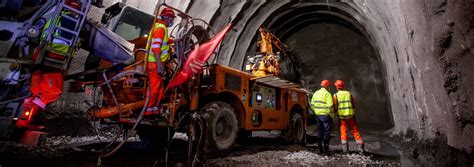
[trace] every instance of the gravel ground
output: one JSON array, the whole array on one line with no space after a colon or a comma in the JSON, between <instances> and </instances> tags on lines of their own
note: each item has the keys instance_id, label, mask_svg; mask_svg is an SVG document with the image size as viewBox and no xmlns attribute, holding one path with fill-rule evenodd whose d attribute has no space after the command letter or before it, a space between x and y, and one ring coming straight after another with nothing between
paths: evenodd
<instances>
[{"instance_id":1,"label":"gravel ground","mask_svg":"<svg viewBox=\"0 0 474 167\"><path fill-rule=\"evenodd\" d=\"M370 153L363 155L355 153L343 154L338 150L333 151L333 154L325 155L320 154L314 146L305 147L292 145L289 146L277 146L272 150L262 151L254 153L249 153L245 151L243 153L233 152L230 156L208 160L207 163L212 166L226 166L230 165L245 166L282 166L280 165L289 166L326 166L324 165L339 166L400 166L399 162L378 160ZM259 146L254 146L254 149L261 149L265 150L265 148L259 148ZM233 154L244 154L234 156Z\"/></svg>"},{"instance_id":2,"label":"gravel ground","mask_svg":"<svg viewBox=\"0 0 474 167\"><path fill-rule=\"evenodd\" d=\"M267 137L275 134L271 132L266 135L258 134L254 137L234 145L230 150L211 154L206 154L207 161L205 162L210 166L324 166L328 165L333 166L400 166L400 157L394 148L390 147L377 136L365 135L368 153L364 155L354 153L346 154L342 154L335 139L330 146L332 153L328 155L319 154L318 147L314 144L309 144L305 146L285 144L283 140L277 138ZM96 166L99 154L98 150L104 148L105 144L113 138L114 132L105 132L98 136L84 136L80 137L62 136L53 136L48 138L44 146L33 148L27 147L12 143L0 143L0 165L7 166L19 166L31 164L41 164L47 166ZM128 139L128 143L118 152L110 158L101 160L102 166L165 166L164 153L159 151L151 151L142 146L137 136L134 135ZM182 158L185 157L186 135L182 133L178 133L173 137L178 140L178 146L173 149L180 150L177 156ZM355 144L351 142L350 149L355 150ZM20 165L16 162L21 162Z\"/></svg>"}]
</instances>

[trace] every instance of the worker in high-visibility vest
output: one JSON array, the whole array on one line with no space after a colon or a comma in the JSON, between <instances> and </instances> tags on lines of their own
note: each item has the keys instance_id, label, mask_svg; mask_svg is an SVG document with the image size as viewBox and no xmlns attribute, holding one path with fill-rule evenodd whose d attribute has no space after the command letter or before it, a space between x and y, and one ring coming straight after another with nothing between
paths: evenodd
<instances>
[{"instance_id":1,"label":"worker in high-visibility vest","mask_svg":"<svg viewBox=\"0 0 474 167\"><path fill-rule=\"evenodd\" d=\"M63 90L63 78L64 80L63 70L39 65L32 69L30 90L31 96L25 99L22 106L24 111L20 118L16 123L17 127L22 128L26 128L30 130L36 130L42 128L41 126L32 125L32 118L40 112L40 111L45 109L47 105L59 99ZM52 41L46 44L52 50L45 51L45 56L62 61L71 47L63 40L55 37ZM40 37L40 46L47 37L46 29L53 24L55 24L59 27L73 28L77 24L66 18L59 18L56 23L53 22L54 18L51 18L45 25L42 33ZM65 4L79 10L82 5L76 0L66 0ZM71 38L71 34L67 32L59 30L55 30L54 34L63 37L61 38L69 39ZM64 8L62 12L70 17L76 17L75 13ZM36 48L33 54L33 60L37 59L42 48Z\"/></svg>"},{"instance_id":2,"label":"worker in high-visibility vest","mask_svg":"<svg viewBox=\"0 0 474 167\"><path fill-rule=\"evenodd\" d=\"M334 84L338 91L333 97L335 108L338 114L340 126L340 135L343 152L348 153L348 145L347 130L348 126L350 126L352 134L355 140L358 147L358 151L363 154L364 150L364 144L359 131L357 127L356 120L354 116L355 114L355 99L353 95L349 91L343 90L344 86L344 82L341 80L337 80Z\"/></svg>"},{"instance_id":3,"label":"worker in high-visibility vest","mask_svg":"<svg viewBox=\"0 0 474 167\"><path fill-rule=\"evenodd\" d=\"M333 105L333 100L331 94L328 90L330 83L328 80L323 80L321 83L321 88L313 94L311 101L311 107L316 117L319 131L319 138L318 143L319 149L321 153L329 153L329 146L330 134L332 122L334 116Z\"/></svg>"},{"instance_id":4,"label":"worker in high-visibility vest","mask_svg":"<svg viewBox=\"0 0 474 167\"><path fill-rule=\"evenodd\" d=\"M160 14L160 18L155 24L153 29L150 33L148 39L147 50L151 50L148 54L148 60L147 69L151 91L149 102L145 113L146 115L151 114L158 110L157 104L161 98L164 88L162 80L162 76L164 75L165 67L170 59L170 44L174 42L169 36L168 31L168 27L172 27L176 16L173 10L169 8L164 8Z\"/></svg>"}]
</instances>

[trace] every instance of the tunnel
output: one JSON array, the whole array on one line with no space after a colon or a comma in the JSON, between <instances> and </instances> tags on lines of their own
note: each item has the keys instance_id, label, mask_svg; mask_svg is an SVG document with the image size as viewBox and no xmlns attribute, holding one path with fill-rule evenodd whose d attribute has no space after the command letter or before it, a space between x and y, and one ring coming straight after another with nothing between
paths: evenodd
<instances>
[{"instance_id":1,"label":"tunnel","mask_svg":"<svg viewBox=\"0 0 474 167\"><path fill-rule=\"evenodd\" d=\"M319 84L321 80L327 79L333 82L339 79L345 81L346 89L351 91L356 98L358 107L356 113L357 119L361 126L366 127L376 127L387 130L393 126L384 75L384 68L377 50L373 47L373 43L369 39L367 33L355 19L343 11L339 10L335 7L325 5L308 5L289 9L284 7L278 10L268 17L268 19L261 26L272 32L281 39L298 58L298 69L292 69L291 66L286 65L289 59L282 56L281 77L300 84L305 88L313 92L320 88ZM255 41L250 47L246 55L250 55L256 51L257 45ZM338 92L332 85L330 88L332 93Z\"/></svg>"},{"instance_id":2,"label":"tunnel","mask_svg":"<svg viewBox=\"0 0 474 167\"><path fill-rule=\"evenodd\" d=\"M314 91L323 77L333 81L342 78L360 101L359 121L365 126L392 128L385 133L418 140L436 145L445 145L470 152L474 146L470 139L474 134L472 102L470 94L473 83L472 66L467 62L474 62L472 55L472 9L473 3L468 1L456 2L439 0L434 2L390 1L302 0L304 1L243 1L235 2L223 1L208 7L216 10L206 15L214 29L220 29L231 20L235 22L233 30L229 32L220 49L219 63L239 69L243 68L246 57L255 53L259 27L263 26L278 36L300 56L302 64L300 68L301 78L295 81ZM203 16L194 6L203 6L205 2L192 2L185 11ZM294 70L284 73L285 78L292 80Z\"/></svg>"},{"instance_id":3,"label":"tunnel","mask_svg":"<svg viewBox=\"0 0 474 167\"><path fill-rule=\"evenodd\" d=\"M257 53L260 27L264 28L279 38L297 58L297 66L287 66L288 57L281 57L281 72L280 77L298 84L311 92L318 90L323 79L328 79L331 83L329 91L333 94L337 92L332 84L339 79L345 81L345 88L351 92L356 100L356 118L366 145L370 151L370 155L341 154L337 117L333 124L331 149L337 150L333 155L319 155L317 144L293 145L278 140L278 132L264 131L275 136L256 136L245 143L238 143L232 150L208 160L210 166L247 165L282 166L280 164L304 166L316 165L345 166L356 164L390 166L395 160L398 166L472 166L474 150L474 91L474 52L473 48L474 34L474 0L451 1L447 0L414 1L398 0L193 0L103 0L104 6L108 7L119 2L151 14L155 9L155 5L163 2L191 16L209 23L208 32L218 32L231 22L232 26L218 48L216 63L243 71L248 57ZM51 127L61 127L52 131L65 130L47 141L50 146L67 146L91 142L71 149L72 154L46 158L55 164L59 158L69 161L62 164L98 164L95 151L101 143L94 143L97 136L91 137L93 125L86 121L73 123L85 119L86 93L64 93L59 101L51 105ZM117 155L117 161L104 159L104 164L152 166L165 164L162 153L149 153L137 137L133 137ZM87 53L82 49L72 62L77 71L83 70L80 63L86 61ZM99 22L106 9L92 7L87 18ZM15 151L17 147L10 147L0 152L1 157L11 157L11 164L17 164ZM332 162L320 164L315 159L327 160L328 156ZM32 158L17 156L21 159L40 159L31 154ZM30 155L30 148L23 155ZM5 162L0 157L0 166ZM357 147L354 140L351 145ZM61 122L68 122L67 127ZM64 92L69 88L65 85Z\"/></svg>"},{"instance_id":4,"label":"tunnel","mask_svg":"<svg viewBox=\"0 0 474 167\"><path fill-rule=\"evenodd\" d=\"M328 79L333 82L337 79L344 80L348 89L352 91L360 104L357 113L357 118L363 129L378 128L384 130L377 133L400 138L410 148L418 148L416 153L425 152L431 155L430 163L456 155L472 154L474 143L470 140L474 136L472 88L474 84L474 73L472 73L474 59L472 47L473 28L472 1L466 0L453 2L444 0L422 1L312 0L245 0L235 1L223 0L219 1L209 0L165 0L169 5L174 6L192 16L200 18L210 23L213 31L218 31L231 22L234 28L228 32L219 49L218 63L237 69L243 69L247 56L255 54L258 40L258 27L263 27L276 35L300 57L300 67L298 71L282 68L284 78L300 84L304 87L313 91L319 88L319 83L322 78ZM152 7L139 1L127 0L127 3L149 12L153 12ZM302 75L295 78L295 74Z\"/></svg>"},{"instance_id":5,"label":"tunnel","mask_svg":"<svg viewBox=\"0 0 474 167\"><path fill-rule=\"evenodd\" d=\"M410 141L419 141L409 145L442 145L472 153L474 144L470 139L474 136L472 88L474 84L473 64L474 60L472 47L473 25L472 7L474 2L467 0L456 2L443 0L427 1L383 1L321 0L247 0L233 1L223 0L219 1L209 0L166 0L166 3L183 11L194 17L203 19L209 23L213 31L218 31L231 22L233 26L226 36L219 49L218 63L237 69L243 69L247 56L255 54L258 40L258 28L263 27L282 39L300 58L300 67L298 71L283 68L283 77L314 91L318 89L320 80L324 78L333 82L337 79L344 80L348 89L353 91L360 108L357 112L358 121L365 127L377 127L386 130L384 134L398 136ZM153 6L138 0L122 1L152 14ZM101 9L93 9L89 17L100 20ZM111 5L117 1L104 1L105 6ZM300 77L294 76L299 73Z\"/></svg>"},{"instance_id":6,"label":"tunnel","mask_svg":"<svg viewBox=\"0 0 474 167\"><path fill-rule=\"evenodd\" d=\"M358 12L338 3L331 3L305 2L280 4L276 3L277 8L271 5L273 1L256 11L254 19L248 20L247 29L253 29L258 26L263 27L279 37L299 59L299 69L288 69L282 64L282 77L300 84L313 92L320 88L319 84L324 78L333 82L338 79L345 81L347 89L351 91L357 99L358 108L356 114L361 125L365 127L376 127L387 130L393 127L393 122L386 80L386 70L380 56L380 52L367 29L355 17L362 17L354 14ZM242 69L247 56L256 53L259 33L255 32L250 32L240 39L245 44L240 43L234 51L230 59L230 66ZM273 12L265 13L267 5ZM336 93L337 91L332 85L331 92ZM287 63L283 57L281 64ZM260 25L255 21L259 19Z\"/></svg>"}]
</instances>

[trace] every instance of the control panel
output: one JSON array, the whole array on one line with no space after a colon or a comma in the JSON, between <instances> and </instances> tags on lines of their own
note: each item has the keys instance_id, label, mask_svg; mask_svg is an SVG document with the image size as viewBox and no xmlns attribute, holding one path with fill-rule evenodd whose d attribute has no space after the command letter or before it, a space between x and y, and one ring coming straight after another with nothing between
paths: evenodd
<instances>
[{"instance_id":1,"label":"control panel","mask_svg":"<svg viewBox=\"0 0 474 167\"><path fill-rule=\"evenodd\" d=\"M277 102L276 89L274 88L260 85L256 85L252 90L252 101L251 106L256 109L269 109L273 110L276 109Z\"/></svg>"}]
</instances>

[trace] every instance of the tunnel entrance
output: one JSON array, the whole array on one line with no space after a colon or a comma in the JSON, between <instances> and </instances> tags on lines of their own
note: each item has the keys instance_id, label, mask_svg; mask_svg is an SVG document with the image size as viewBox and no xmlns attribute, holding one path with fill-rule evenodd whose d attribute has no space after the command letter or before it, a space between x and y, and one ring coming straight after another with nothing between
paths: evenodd
<instances>
[{"instance_id":1,"label":"tunnel entrance","mask_svg":"<svg viewBox=\"0 0 474 167\"><path fill-rule=\"evenodd\" d=\"M376 53L371 45L363 35L354 30L336 23L325 22L309 25L295 32L283 40L292 49L294 53L300 56L300 68L299 72L301 75L300 82L304 87L314 91L320 88L319 84L321 80L327 79L333 82L338 79L345 81L345 88L351 91L356 98L358 107L357 116L361 126L377 125L386 128L393 126L391 122L388 99L385 90L385 86L382 76L380 63L377 59ZM284 69L284 78L292 78L293 72ZM332 86L330 92L334 93L338 91Z\"/></svg>"},{"instance_id":2,"label":"tunnel entrance","mask_svg":"<svg viewBox=\"0 0 474 167\"><path fill-rule=\"evenodd\" d=\"M286 79L299 83L305 88L309 89L313 92L320 88L319 84L322 79L329 79L332 83L339 78L344 81L347 89L351 91L356 98L357 104L357 109L356 116L361 127L377 127L378 131L393 127L393 120L390 108L390 103L384 79L383 65L380 60L380 56L363 29L352 16L336 8L322 5L315 5L288 9L283 7L267 19L263 25L265 27L276 35L300 58L299 65L298 75L295 75L294 69L287 69L285 65L281 66L282 73L281 76ZM335 93L338 91L332 86L330 92ZM281 64L286 64L283 57ZM254 51L256 47L249 49Z\"/></svg>"}]
</instances>

